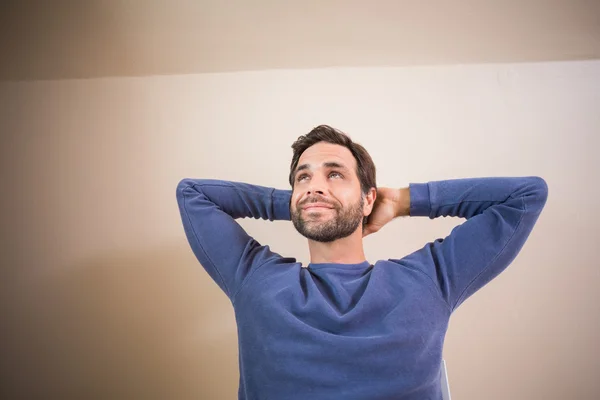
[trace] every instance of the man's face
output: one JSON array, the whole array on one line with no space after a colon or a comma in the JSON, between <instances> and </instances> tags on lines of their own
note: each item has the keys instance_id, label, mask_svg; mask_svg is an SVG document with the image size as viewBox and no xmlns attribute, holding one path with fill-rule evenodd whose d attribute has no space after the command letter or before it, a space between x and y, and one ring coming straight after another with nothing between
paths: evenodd
<instances>
[{"instance_id":1,"label":"man's face","mask_svg":"<svg viewBox=\"0 0 600 400\"><path fill-rule=\"evenodd\" d=\"M352 235L361 224L365 214L364 199L361 192L360 182L356 174L356 161L351 153L346 147L324 142L320 142L305 150L299 160L294 179L294 186L290 207L292 222L299 233L309 239L320 242L329 242Z\"/></svg>"}]
</instances>

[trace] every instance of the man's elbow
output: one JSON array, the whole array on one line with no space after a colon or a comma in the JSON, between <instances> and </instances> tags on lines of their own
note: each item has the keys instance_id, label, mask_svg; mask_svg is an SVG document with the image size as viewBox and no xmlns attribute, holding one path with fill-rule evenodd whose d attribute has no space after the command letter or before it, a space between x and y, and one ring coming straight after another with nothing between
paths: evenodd
<instances>
[{"instance_id":1,"label":"man's elbow","mask_svg":"<svg viewBox=\"0 0 600 400\"><path fill-rule=\"evenodd\" d=\"M529 178L531 181L530 186L528 189L528 208L536 209L538 213L543 209L547 201L548 197L548 191L549 191L547 182L541 177L537 176L533 176Z\"/></svg>"}]
</instances>

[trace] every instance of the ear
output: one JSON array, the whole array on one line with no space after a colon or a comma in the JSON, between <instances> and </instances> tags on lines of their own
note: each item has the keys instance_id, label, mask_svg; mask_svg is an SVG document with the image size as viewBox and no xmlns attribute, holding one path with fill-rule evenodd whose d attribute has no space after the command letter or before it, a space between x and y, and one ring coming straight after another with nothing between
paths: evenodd
<instances>
[{"instance_id":1,"label":"ear","mask_svg":"<svg viewBox=\"0 0 600 400\"><path fill-rule=\"evenodd\" d=\"M377 195L377 191L374 187L370 188L365 197L364 207L363 210L364 216L369 216L372 212Z\"/></svg>"}]
</instances>

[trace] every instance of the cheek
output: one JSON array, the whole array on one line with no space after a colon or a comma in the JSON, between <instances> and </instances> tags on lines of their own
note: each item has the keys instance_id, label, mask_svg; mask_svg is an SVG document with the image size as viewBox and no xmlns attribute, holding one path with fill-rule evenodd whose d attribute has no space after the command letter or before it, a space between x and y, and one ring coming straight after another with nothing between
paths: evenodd
<instances>
[{"instance_id":1,"label":"cheek","mask_svg":"<svg viewBox=\"0 0 600 400\"><path fill-rule=\"evenodd\" d=\"M290 202L290 206L291 210L295 211L297 208L297 195L296 197L293 193Z\"/></svg>"},{"instance_id":2,"label":"cheek","mask_svg":"<svg viewBox=\"0 0 600 400\"><path fill-rule=\"evenodd\" d=\"M341 193L340 194L339 201L343 204L347 206L353 204L354 204L359 200L356 196L356 194L352 192L343 192Z\"/></svg>"}]
</instances>

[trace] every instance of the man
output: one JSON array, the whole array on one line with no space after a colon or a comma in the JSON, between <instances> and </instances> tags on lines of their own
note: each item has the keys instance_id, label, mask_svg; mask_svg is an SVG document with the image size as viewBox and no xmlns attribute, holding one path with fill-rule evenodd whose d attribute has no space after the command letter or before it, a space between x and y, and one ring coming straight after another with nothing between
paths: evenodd
<instances>
[{"instance_id":1,"label":"man","mask_svg":"<svg viewBox=\"0 0 600 400\"><path fill-rule=\"evenodd\" d=\"M237 182L203 179L183 179L177 187L177 198L186 236L198 260L233 303L238 329L240 374L239 399L345 399L441 399L440 371L443 343L450 315L462 302L503 271L515 258L531 232L546 202L548 189L544 179L537 177L492 177L411 183L407 189L376 188L376 168L366 150L343 133L323 124L297 140L292 146L294 153L290 171L291 190L282 190ZM456 216L468 219L443 239L437 239L401 259L378 260L374 265L365 259L362 240L399 216ZM250 237L234 220L244 217L292 221L297 231L308 239L311 263L305 268L294 258L283 257Z\"/></svg>"}]
</instances>

